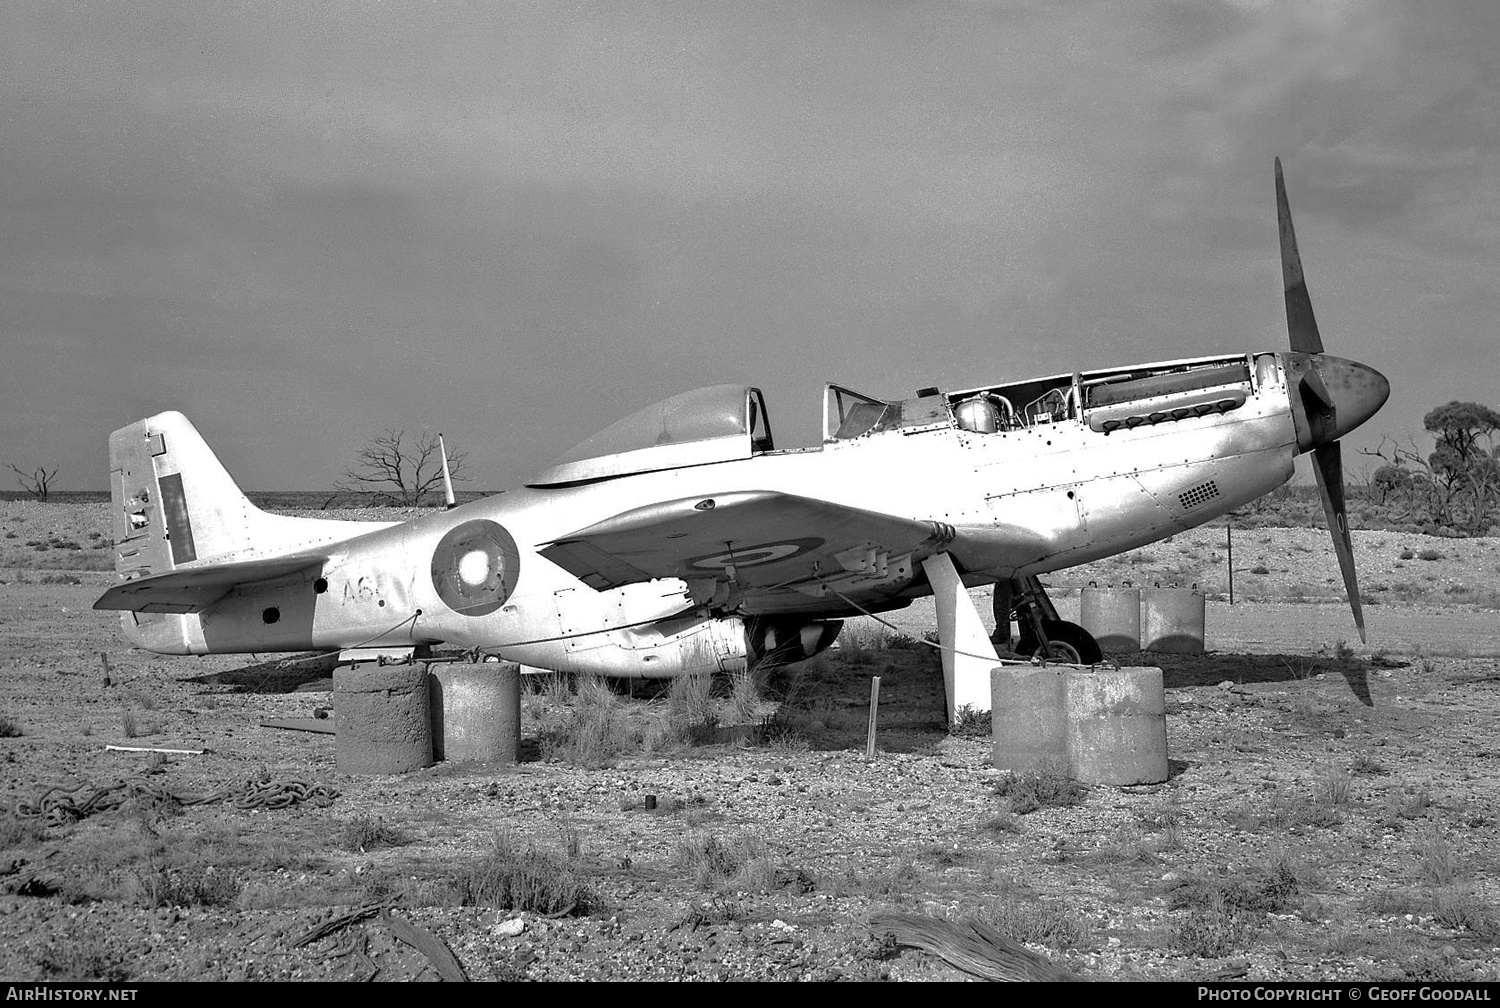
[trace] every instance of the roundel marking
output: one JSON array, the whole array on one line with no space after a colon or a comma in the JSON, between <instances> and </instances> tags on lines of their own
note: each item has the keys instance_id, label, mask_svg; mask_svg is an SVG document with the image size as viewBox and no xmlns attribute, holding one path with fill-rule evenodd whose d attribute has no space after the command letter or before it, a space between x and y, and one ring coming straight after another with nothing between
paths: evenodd
<instances>
[{"instance_id":1,"label":"roundel marking","mask_svg":"<svg viewBox=\"0 0 1500 1008\"><path fill-rule=\"evenodd\" d=\"M503 527L492 521L481 519L465 522L449 530L434 548L431 564L432 583L440 599L454 611L467 616L483 616L498 610L513 593L519 571L519 553L512 537Z\"/></svg>"},{"instance_id":2,"label":"roundel marking","mask_svg":"<svg viewBox=\"0 0 1500 1008\"><path fill-rule=\"evenodd\" d=\"M686 565L700 569L721 569L727 567L748 567L771 563L804 554L823 545L825 540L818 538L800 538L792 540L778 541L741 547L705 556L689 559Z\"/></svg>"}]
</instances>

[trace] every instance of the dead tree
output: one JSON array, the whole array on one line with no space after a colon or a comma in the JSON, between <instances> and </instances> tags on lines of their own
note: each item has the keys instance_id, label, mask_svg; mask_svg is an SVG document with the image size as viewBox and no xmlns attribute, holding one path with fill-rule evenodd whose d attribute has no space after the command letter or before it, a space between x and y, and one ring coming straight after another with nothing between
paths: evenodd
<instances>
[{"instance_id":1,"label":"dead tree","mask_svg":"<svg viewBox=\"0 0 1500 1008\"><path fill-rule=\"evenodd\" d=\"M416 506L442 487L442 464L437 435L425 430L411 438L404 429L390 428L374 438L360 451L354 464L347 469L334 488L342 493L371 495L380 504L408 507ZM466 466L467 452L449 452L448 459L450 475L455 482L468 479L460 473Z\"/></svg>"},{"instance_id":2,"label":"dead tree","mask_svg":"<svg viewBox=\"0 0 1500 1008\"><path fill-rule=\"evenodd\" d=\"M46 502L50 492L50 486L60 469L54 468L50 472L44 467L38 467L29 475L13 464L9 464L9 468L17 474L19 483L25 490L39 501Z\"/></svg>"}]
</instances>

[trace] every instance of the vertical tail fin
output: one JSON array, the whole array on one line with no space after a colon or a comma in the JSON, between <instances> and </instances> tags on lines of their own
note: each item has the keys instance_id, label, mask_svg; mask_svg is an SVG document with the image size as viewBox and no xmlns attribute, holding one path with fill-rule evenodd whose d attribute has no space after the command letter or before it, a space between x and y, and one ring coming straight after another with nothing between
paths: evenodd
<instances>
[{"instance_id":1,"label":"vertical tail fin","mask_svg":"<svg viewBox=\"0 0 1500 1008\"><path fill-rule=\"evenodd\" d=\"M122 579L134 579L167 572L186 563L246 544L246 516L251 505L190 422L179 412L167 412L133 423L112 433L109 440L113 534L117 575ZM197 615L121 612L122 629L134 644L162 654L201 653L201 633Z\"/></svg>"},{"instance_id":2,"label":"vertical tail fin","mask_svg":"<svg viewBox=\"0 0 1500 1008\"><path fill-rule=\"evenodd\" d=\"M117 573L130 578L165 572L186 564L248 548L253 515L262 513L254 508L188 419L179 412L165 412L118 429L110 437L111 491Z\"/></svg>"}]
</instances>

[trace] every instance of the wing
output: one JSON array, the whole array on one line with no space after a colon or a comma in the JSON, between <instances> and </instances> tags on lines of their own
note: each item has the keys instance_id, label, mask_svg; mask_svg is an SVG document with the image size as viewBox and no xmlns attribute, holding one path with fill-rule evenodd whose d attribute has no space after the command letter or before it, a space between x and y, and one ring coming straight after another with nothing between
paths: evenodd
<instances>
[{"instance_id":1,"label":"wing","mask_svg":"<svg viewBox=\"0 0 1500 1008\"><path fill-rule=\"evenodd\" d=\"M745 600L752 611L766 612L816 608L812 600L826 597L830 585L845 593L892 597L919 575L920 560L944 549L956 534L952 525L900 517L772 491L743 491L662 502L627 511L542 545L540 553L597 590L655 578L676 577L687 581L696 601L728 607Z\"/></svg>"},{"instance_id":2,"label":"wing","mask_svg":"<svg viewBox=\"0 0 1500 1008\"><path fill-rule=\"evenodd\" d=\"M305 553L262 560L207 565L170 571L162 574L126 581L112 587L94 603L93 609L167 613L195 613L224 597L238 586L271 580L314 568L327 561L326 555Z\"/></svg>"}]
</instances>

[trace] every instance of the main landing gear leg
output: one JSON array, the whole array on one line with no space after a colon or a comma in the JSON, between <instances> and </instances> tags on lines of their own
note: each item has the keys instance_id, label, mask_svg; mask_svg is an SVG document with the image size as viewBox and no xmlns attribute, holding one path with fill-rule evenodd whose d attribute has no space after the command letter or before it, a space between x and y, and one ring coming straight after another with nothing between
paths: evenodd
<instances>
[{"instance_id":1,"label":"main landing gear leg","mask_svg":"<svg viewBox=\"0 0 1500 1008\"><path fill-rule=\"evenodd\" d=\"M1013 640L1011 634L1011 625L1014 613L1015 582L1007 580L997 582L993 587L992 605L995 627L991 640L996 650L1014 654Z\"/></svg>"},{"instance_id":2,"label":"main landing gear leg","mask_svg":"<svg viewBox=\"0 0 1500 1008\"><path fill-rule=\"evenodd\" d=\"M953 724L960 709L968 708L978 711L991 710L990 671L1000 663L994 647L986 636L979 614L948 553L939 553L922 561L924 570L933 590L937 608L939 637L941 642L948 721Z\"/></svg>"},{"instance_id":3,"label":"main landing gear leg","mask_svg":"<svg viewBox=\"0 0 1500 1008\"><path fill-rule=\"evenodd\" d=\"M1081 626L1061 619L1037 577L1030 576L1009 581L1007 593L1013 601L1009 603L1016 613L1020 632L1015 651L1023 655L1041 654L1045 659L1070 664L1094 665L1103 660L1102 652L1092 635ZM1000 625L1001 586L996 585L997 633Z\"/></svg>"}]
</instances>

